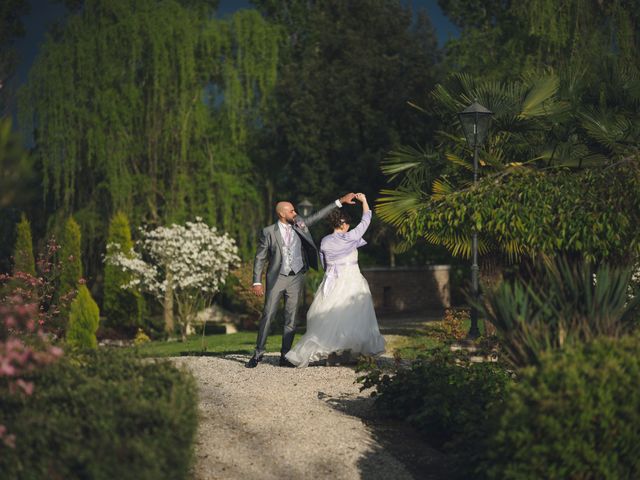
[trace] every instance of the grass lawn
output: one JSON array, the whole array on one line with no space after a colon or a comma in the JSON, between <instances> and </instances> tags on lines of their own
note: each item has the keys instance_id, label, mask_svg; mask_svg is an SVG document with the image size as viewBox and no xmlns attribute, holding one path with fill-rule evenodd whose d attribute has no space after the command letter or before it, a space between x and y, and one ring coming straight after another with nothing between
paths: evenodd
<instances>
[{"instance_id":1,"label":"grass lawn","mask_svg":"<svg viewBox=\"0 0 640 480\"><path fill-rule=\"evenodd\" d=\"M438 339L428 336L425 334L413 334L408 336L400 335L392 335L386 336L387 342L387 352L393 355L399 355L402 359L413 360L420 354L441 344L441 343Z\"/></svg>"},{"instance_id":2,"label":"grass lawn","mask_svg":"<svg viewBox=\"0 0 640 480\"><path fill-rule=\"evenodd\" d=\"M255 348L257 332L240 332L231 334L213 334L205 337L205 355L245 354L250 356ZM153 341L135 348L145 357L163 357L180 356L188 352L194 354L203 353L202 342L202 337L198 335L192 335L185 342L177 341ZM403 358L412 359L425 350L437 346L440 342L433 338L423 335L410 335L412 336L394 335L388 336L387 352L392 354L396 349ZM269 336L267 342L267 352L279 352L281 345L282 336L275 334Z\"/></svg>"},{"instance_id":3,"label":"grass lawn","mask_svg":"<svg viewBox=\"0 0 640 480\"><path fill-rule=\"evenodd\" d=\"M222 355L234 353L251 355L254 350L257 337L257 332L241 332L230 334L216 334L205 336L204 341L206 353L213 355L218 354ZM201 335L194 335L188 337L186 341L153 341L137 347L138 351L144 356L153 357L163 357L180 356L183 352L198 353L203 351ZM281 344L282 335L274 335L269 336L267 340L267 352L279 352Z\"/></svg>"},{"instance_id":4,"label":"grass lawn","mask_svg":"<svg viewBox=\"0 0 640 480\"><path fill-rule=\"evenodd\" d=\"M205 336L204 341L205 346L204 351L206 355L242 354L251 355L254 351L257 335L256 331L227 334L216 334ZM401 358L410 360L429 349L442 345L442 340L431 335L428 329L423 332L412 332L405 335L387 335L387 353L391 354L398 353ZM145 357L164 357L179 356L187 352L193 354L203 352L201 335L192 335L185 342L177 341L153 341L135 348ZM267 345L267 352L279 352L281 344L282 335L274 334L268 336ZM464 332L469 330L469 321L465 321L464 326ZM483 322L480 322L480 331L483 332ZM301 334L296 335L296 340L300 338Z\"/></svg>"},{"instance_id":5,"label":"grass lawn","mask_svg":"<svg viewBox=\"0 0 640 480\"><path fill-rule=\"evenodd\" d=\"M442 340L441 335L436 335L436 328L440 322L434 322L434 324L423 329L402 335L387 335L387 349L388 353L398 355L403 359L412 360L422 353L439 346L443 345L444 341ZM462 323L462 332L468 332L470 328L470 320L464 320ZM479 321L479 331L484 335L484 321Z\"/></svg>"}]
</instances>

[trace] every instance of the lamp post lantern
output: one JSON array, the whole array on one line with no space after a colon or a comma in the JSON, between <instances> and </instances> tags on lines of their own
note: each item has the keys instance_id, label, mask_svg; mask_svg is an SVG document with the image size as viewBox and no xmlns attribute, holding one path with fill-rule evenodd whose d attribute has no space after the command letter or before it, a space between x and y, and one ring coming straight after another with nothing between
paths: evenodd
<instances>
[{"instance_id":1,"label":"lamp post lantern","mask_svg":"<svg viewBox=\"0 0 640 480\"><path fill-rule=\"evenodd\" d=\"M313 205L308 199L304 198L301 202L298 203L298 207L300 212L303 217L306 217L310 215L312 211L313 207Z\"/></svg>"},{"instance_id":2,"label":"lamp post lantern","mask_svg":"<svg viewBox=\"0 0 640 480\"><path fill-rule=\"evenodd\" d=\"M313 203L306 198L298 203L298 208L302 217L306 217L305 218L311 214L313 210ZM303 312L306 311L306 283L303 278L302 287L302 308Z\"/></svg>"},{"instance_id":3,"label":"lamp post lantern","mask_svg":"<svg viewBox=\"0 0 640 480\"><path fill-rule=\"evenodd\" d=\"M480 104L476 100L468 107L458 114L467 143L474 153L473 160L473 176L474 186L477 182L478 176L478 147L483 144L486 138L493 113L489 110ZM472 224L472 295L473 299L477 304L479 293L478 241L477 230ZM480 334L478 326L478 311L475 303L471 308L470 318L471 324L468 334L469 338L473 339L477 338Z\"/></svg>"}]
</instances>

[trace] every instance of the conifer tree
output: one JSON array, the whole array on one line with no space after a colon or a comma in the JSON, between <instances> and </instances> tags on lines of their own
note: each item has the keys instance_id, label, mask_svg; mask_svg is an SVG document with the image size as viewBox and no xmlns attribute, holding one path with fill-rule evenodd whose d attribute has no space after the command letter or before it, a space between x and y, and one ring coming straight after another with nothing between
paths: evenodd
<instances>
[{"instance_id":1,"label":"conifer tree","mask_svg":"<svg viewBox=\"0 0 640 480\"><path fill-rule=\"evenodd\" d=\"M66 337L67 341L70 346L83 349L90 348L97 348L97 341L96 334L99 324L99 310L98 306L92 297L88 289L85 285L80 285L77 296L72 303L70 309L69 322Z\"/></svg>"},{"instance_id":2,"label":"conifer tree","mask_svg":"<svg viewBox=\"0 0 640 480\"><path fill-rule=\"evenodd\" d=\"M14 274L17 272L27 273L31 275L35 275L35 261L33 252L31 228L30 223L23 213L21 220L17 225L16 242L14 252L14 263L13 270Z\"/></svg>"},{"instance_id":3,"label":"conifer tree","mask_svg":"<svg viewBox=\"0 0 640 480\"><path fill-rule=\"evenodd\" d=\"M78 283L82 276L81 249L81 232L78 223L70 216L65 224L60 252L60 258L62 262L59 295L65 295L78 288Z\"/></svg>"},{"instance_id":4,"label":"conifer tree","mask_svg":"<svg viewBox=\"0 0 640 480\"><path fill-rule=\"evenodd\" d=\"M123 290L122 286L130 281L130 274L125 272L111 264L105 264L103 310L108 326L116 328L125 328L141 326L144 307L144 300L139 291ZM109 227L107 242L107 255L112 255L118 251L126 254L132 250L133 245L128 217L122 212L118 212L112 217Z\"/></svg>"}]
</instances>

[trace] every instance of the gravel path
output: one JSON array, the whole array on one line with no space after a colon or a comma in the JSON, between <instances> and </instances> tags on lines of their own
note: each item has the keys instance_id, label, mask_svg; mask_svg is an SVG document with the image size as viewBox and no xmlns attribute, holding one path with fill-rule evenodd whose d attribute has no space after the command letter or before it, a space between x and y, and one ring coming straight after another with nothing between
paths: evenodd
<instances>
[{"instance_id":1,"label":"gravel path","mask_svg":"<svg viewBox=\"0 0 640 480\"><path fill-rule=\"evenodd\" d=\"M201 418L196 444L196 463L194 475L195 480L230 479L395 479L433 479L448 478L443 472L445 462L442 455L421 442L413 432L397 424L382 423L371 416L371 399L354 384L356 374L352 368L315 366L304 369L281 368L277 366L278 356L267 355L256 369L245 369L244 364L248 357L240 355L228 355L224 357L187 357L174 359L175 363L189 369L198 381L200 393L199 404Z\"/></svg>"}]
</instances>

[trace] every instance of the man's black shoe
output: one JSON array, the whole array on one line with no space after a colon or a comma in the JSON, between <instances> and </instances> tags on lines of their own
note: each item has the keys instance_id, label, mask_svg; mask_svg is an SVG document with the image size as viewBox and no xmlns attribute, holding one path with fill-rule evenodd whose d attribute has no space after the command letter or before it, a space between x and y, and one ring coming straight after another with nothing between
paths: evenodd
<instances>
[{"instance_id":1,"label":"man's black shoe","mask_svg":"<svg viewBox=\"0 0 640 480\"><path fill-rule=\"evenodd\" d=\"M279 366L282 367L295 368L295 365L293 364L289 361L283 356L281 356L279 362Z\"/></svg>"},{"instance_id":2,"label":"man's black shoe","mask_svg":"<svg viewBox=\"0 0 640 480\"><path fill-rule=\"evenodd\" d=\"M262 361L262 356L258 357L254 355L251 358L245 365L246 368L254 368L256 367L258 363Z\"/></svg>"}]
</instances>

